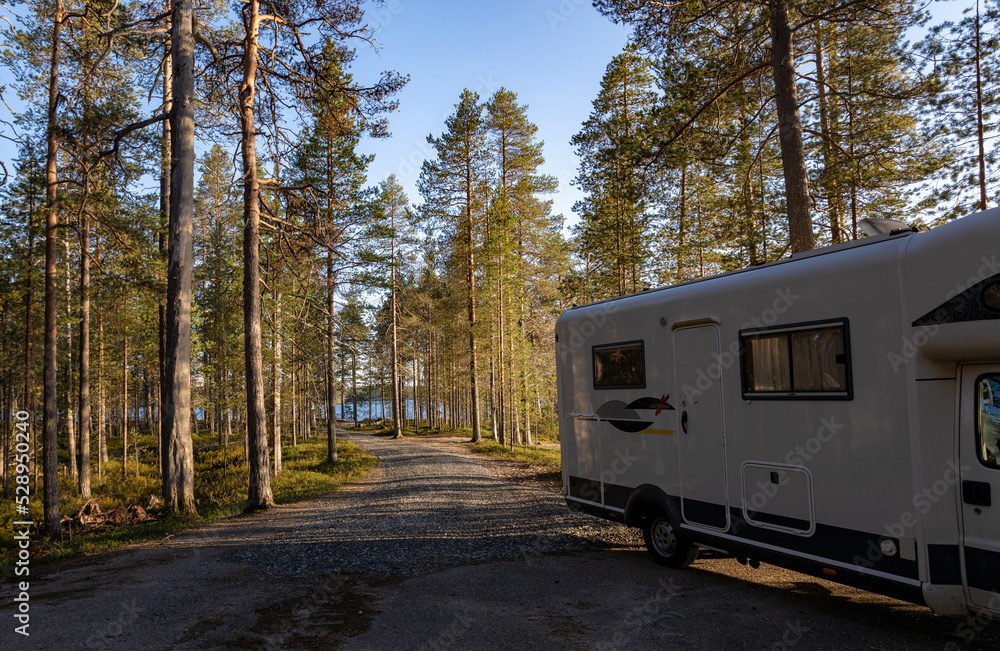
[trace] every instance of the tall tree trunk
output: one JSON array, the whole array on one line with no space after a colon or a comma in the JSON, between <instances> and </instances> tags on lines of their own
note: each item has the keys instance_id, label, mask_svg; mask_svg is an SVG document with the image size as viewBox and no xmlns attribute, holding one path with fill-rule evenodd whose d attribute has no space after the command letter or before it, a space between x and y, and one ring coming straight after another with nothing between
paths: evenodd
<instances>
[{"instance_id":1,"label":"tall tree trunk","mask_svg":"<svg viewBox=\"0 0 1000 651\"><path fill-rule=\"evenodd\" d=\"M32 358L33 348L32 325L33 299L34 245L35 241L34 222L35 209L34 200L34 192L31 193L27 221L27 231L28 243L26 273L25 304L24 355L23 384L23 409L32 415L34 411L34 393L32 389ZM37 489L37 471L38 459L34 455L31 461L35 469L36 483ZM34 166L34 151L30 148L32 164ZM34 436L32 441L37 445L38 436Z\"/></svg>"},{"instance_id":2,"label":"tall tree trunk","mask_svg":"<svg viewBox=\"0 0 1000 651\"><path fill-rule=\"evenodd\" d=\"M815 248L810 213L808 180L796 86L796 77L792 33L789 22L788 5L786 0L769 0L769 22L772 44L772 63L779 128L779 137L785 184L789 231L792 252L797 253Z\"/></svg>"},{"instance_id":3,"label":"tall tree trunk","mask_svg":"<svg viewBox=\"0 0 1000 651\"><path fill-rule=\"evenodd\" d=\"M168 246L167 291L165 318L162 413L164 464L164 494L167 508L174 513L195 514L193 451L191 432L191 280L193 257L194 137L194 48L192 0L172 0L171 85L172 108L171 141L171 174Z\"/></svg>"},{"instance_id":4,"label":"tall tree trunk","mask_svg":"<svg viewBox=\"0 0 1000 651\"><path fill-rule=\"evenodd\" d=\"M293 448L297 447L299 424L298 420L299 406L297 402L298 398L297 391L297 384L299 377L295 360L295 356L294 338L293 336L291 355L292 359L291 378L291 408L292 442Z\"/></svg>"},{"instance_id":5,"label":"tall tree trunk","mask_svg":"<svg viewBox=\"0 0 1000 651\"><path fill-rule=\"evenodd\" d=\"M981 62L982 58L980 4L978 0L976 6L975 29L975 56L976 94L977 126L979 186L980 193L979 210L983 211L987 210L987 191L984 138L983 91Z\"/></svg>"},{"instance_id":6,"label":"tall tree trunk","mask_svg":"<svg viewBox=\"0 0 1000 651\"><path fill-rule=\"evenodd\" d=\"M127 475L128 439L128 334L126 329L123 339L123 382L122 425L123 471L123 477Z\"/></svg>"},{"instance_id":7,"label":"tall tree trunk","mask_svg":"<svg viewBox=\"0 0 1000 651\"><path fill-rule=\"evenodd\" d=\"M472 443L478 443L481 437L479 422L479 370L476 357L476 271L475 236L473 232L472 213L472 174L470 169L466 175L466 191L465 200L466 226L469 232L466 244L469 248L466 260L468 267L466 278L469 290L469 372L472 389Z\"/></svg>"},{"instance_id":8,"label":"tall tree trunk","mask_svg":"<svg viewBox=\"0 0 1000 651\"><path fill-rule=\"evenodd\" d=\"M106 396L104 378L104 364L105 356L103 312L99 311L98 316L99 360L98 369L98 446L99 450L98 459L98 476L102 477L103 464L108 463L107 436L107 425Z\"/></svg>"},{"instance_id":9,"label":"tall tree trunk","mask_svg":"<svg viewBox=\"0 0 1000 651\"><path fill-rule=\"evenodd\" d=\"M281 292L276 290L274 298L275 302L273 332L273 371L272 375L273 411L273 462L275 476L282 470L281 431L281 371L282 344L281 329ZM277 283L277 278L272 278L273 282Z\"/></svg>"},{"instance_id":10,"label":"tall tree trunk","mask_svg":"<svg viewBox=\"0 0 1000 651\"><path fill-rule=\"evenodd\" d=\"M816 80L822 140L821 148L823 159L823 175L829 214L831 237L833 243L847 242L848 238L843 207L835 177L834 158L832 143L834 136L831 129L825 72L825 57L821 27L817 23L814 27L815 40Z\"/></svg>"},{"instance_id":11,"label":"tall tree trunk","mask_svg":"<svg viewBox=\"0 0 1000 651\"><path fill-rule=\"evenodd\" d=\"M354 424L356 428L358 423L357 405L358 393L357 395L356 374L357 365L356 356L356 352L353 348L352 352L352 408Z\"/></svg>"},{"instance_id":12,"label":"tall tree trunk","mask_svg":"<svg viewBox=\"0 0 1000 651\"><path fill-rule=\"evenodd\" d=\"M244 19L246 37L243 59L243 77L239 95L242 133L242 153L244 192L244 234L243 253L244 281L243 286L245 363L247 390L247 445L249 468L248 510L269 508L274 504L270 481L263 374L260 284L260 213L259 184L256 151L256 130L254 113L260 20L260 8L258 0L250 0Z\"/></svg>"},{"instance_id":13,"label":"tall tree trunk","mask_svg":"<svg viewBox=\"0 0 1000 651\"><path fill-rule=\"evenodd\" d=\"M392 391L393 439L399 439L403 436L400 424L400 397L398 393L398 358L397 319L396 284L396 242L395 219L395 208L391 213L391 227L392 231L391 240L391 373Z\"/></svg>"},{"instance_id":14,"label":"tall tree trunk","mask_svg":"<svg viewBox=\"0 0 1000 651\"><path fill-rule=\"evenodd\" d=\"M72 298L70 240L69 233L64 231L64 245L66 257L65 291L66 299L66 332L67 368L65 405L66 409L65 428L68 446L68 466L70 479L75 484L79 483L77 439L75 425L76 415L72 396L73 396L74 379L73 366L74 351L72 339L72 319L73 315Z\"/></svg>"},{"instance_id":15,"label":"tall tree trunk","mask_svg":"<svg viewBox=\"0 0 1000 651\"><path fill-rule=\"evenodd\" d=\"M525 444L531 447L532 443L531 414L529 392L529 386L527 374L522 368L522 406L524 413L524 428Z\"/></svg>"},{"instance_id":16,"label":"tall tree trunk","mask_svg":"<svg viewBox=\"0 0 1000 651\"><path fill-rule=\"evenodd\" d=\"M169 453L170 445L170 437L164 423L164 417L166 402L165 358L166 354L166 308L165 297L161 297L158 306L158 394L159 399L158 420L158 451L164 503L169 504L174 501L171 496L174 491L172 464ZM172 135L172 119L162 121L162 132L160 182L160 231L158 235L158 251L164 263L169 249L168 237L170 221L173 148ZM163 64L162 95L164 112L168 114L172 111L173 79L172 44L167 46ZM167 0L167 7L169 10L171 0Z\"/></svg>"},{"instance_id":17,"label":"tall tree trunk","mask_svg":"<svg viewBox=\"0 0 1000 651\"><path fill-rule=\"evenodd\" d=\"M682 162L681 172L680 189L678 236L677 271L676 282L684 281L686 251L685 246L686 224L687 194L687 171L688 163L686 159Z\"/></svg>"},{"instance_id":18,"label":"tall tree trunk","mask_svg":"<svg viewBox=\"0 0 1000 651\"><path fill-rule=\"evenodd\" d=\"M336 446L336 397L335 352L335 296L333 274L333 255L331 250L327 252L327 294L328 304L327 327L327 348L328 352L327 363L327 421L328 451L327 460L335 464L338 460L338 454Z\"/></svg>"},{"instance_id":19,"label":"tall tree trunk","mask_svg":"<svg viewBox=\"0 0 1000 651\"><path fill-rule=\"evenodd\" d=\"M80 230L81 255L80 266L80 342L79 385L80 421L80 446L81 450L80 463L79 490L83 499L91 499L90 444L92 423L91 414L90 379L90 228L89 217L84 214Z\"/></svg>"},{"instance_id":20,"label":"tall tree trunk","mask_svg":"<svg viewBox=\"0 0 1000 651\"><path fill-rule=\"evenodd\" d=\"M44 456L43 471L44 491L43 500L46 531L53 536L61 533L61 523L59 502L57 432L58 419L57 396L57 290L56 285L57 263L56 241L57 235L57 160L59 147L57 123L58 86L61 34L65 13L62 0L55 0L47 120L46 196L45 271L44 374L43 397L43 448Z\"/></svg>"}]
</instances>

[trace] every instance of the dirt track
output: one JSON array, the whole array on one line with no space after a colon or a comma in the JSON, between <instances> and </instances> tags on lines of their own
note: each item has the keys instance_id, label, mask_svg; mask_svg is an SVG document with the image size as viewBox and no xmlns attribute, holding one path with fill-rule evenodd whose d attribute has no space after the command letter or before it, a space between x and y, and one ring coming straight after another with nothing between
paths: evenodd
<instances>
[{"instance_id":1,"label":"dirt track","mask_svg":"<svg viewBox=\"0 0 1000 651\"><path fill-rule=\"evenodd\" d=\"M667 571L649 561L635 532L568 511L555 491L542 485L505 482L489 470L491 464L451 441L411 440L396 442L356 434L350 438L379 455L384 464L369 480L333 495L226 522L121 551L39 567L31 588L31 638L14 635L11 580L5 578L0 647L15 649L115 648L124 649L348 648L659 649L1000 649L1000 625L936 616L923 608L766 566L754 571L730 559L706 558L684 571Z\"/></svg>"}]
</instances>

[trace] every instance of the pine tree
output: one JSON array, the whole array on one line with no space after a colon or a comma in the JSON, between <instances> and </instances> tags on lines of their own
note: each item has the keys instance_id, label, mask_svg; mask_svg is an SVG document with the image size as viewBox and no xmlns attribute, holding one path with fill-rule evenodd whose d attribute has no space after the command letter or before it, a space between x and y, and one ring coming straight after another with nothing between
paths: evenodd
<instances>
[{"instance_id":1,"label":"pine tree","mask_svg":"<svg viewBox=\"0 0 1000 651\"><path fill-rule=\"evenodd\" d=\"M640 291L649 279L649 238L652 217L648 210L652 188L640 167L641 145L640 128L653 104L652 78L647 61L631 48L616 56L608 66L590 116L571 141L581 162L575 184L588 195L573 208L582 218L575 230L579 256L587 260L588 276L592 276L595 284L588 298L595 299Z\"/></svg>"},{"instance_id":2,"label":"pine tree","mask_svg":"<svg viewBox=\"0 0 1000 651\"><path fill-rule=\"evenodd\" d=\"M195 214L198 227L195 236L195 300L197 308L197 333L208 362L201 370L212 399L204 403L206 411L210 411L220 431L220 441L227 449L232 430L232 414L239 389L233 385L233 378L242 374L237 361L242 359L241 324L233 308L241 302L242 270L240 264L240 199L235 190L236 182L231 155L216 144L202 159L199 185L195 197Z\"/></svg>"},{"instance_id":3,"label":"pine tree","mask_svg":"<svg viewBox=\"0 0 1000 651\"><path fill-rule=\"evenodd\" d=\"M531 411L528 406L533 385L538 376L537 353L532 344L536 334L532 328L549 295L546 282L559 272L561 237L550 237L560 231L560 220L551 216L551 203L541 196L556 191L557 183L554 177L540 173L539 169L544 162L542 142L536 139L537 128L528 118L526 105L518 104L516 94L501 87L485 105L495 187L488 214L485 258L495 300L493 324L496 331L495 360L491 360L492 394L498 404L494 410L499 418L498 428L502 443L505 423L510 422L514 441L519 431L524 431L524 442L531 443Z\"/></svg>"},{"instance_id":4,"label":"pine tree","mask_svg":"<svg viewBox=\"0 0 1000 651\"><path fill-rule=\"evenodd\" d=\"M398 320L397 294L398 290L397 273L401 260L402 246L406 241L406 223L409 200L394 173L380 184L377 202L380 211L382 228L388 228L389 250L388 261L389 271L389 330L390 348L389 357L393 427L393 438L402 438L402 430L400 424L401 404L398 388L399 361Z\"/></svg>"},{"instance_id":5,"label":"pine tree","mask_svg":"<svg viewBox=\"0 0 1000 651\"><path fill-rule=\"evenodd\" d=\"M424 162L420 173L419 188L425 202L424 213L428 218L446 228L455 246L455 255L465 275L464 289L466 301L469 381L471 386L470 409L473 442L478 442L481 437L478 352L476 251L479 245L485 202L484 192L487 182L488 155L486 145L487 133L478 94L467 89L462 92L454 113L446 119L446 131L438 138L429 135L427 141L434 149L436 158Z\"/></svg>"},{"instance_id":6,"label":"pine tree","mask_svg":"<svg viewBox=\"0 0 1000 651\"><path fill-rule=\"evenodd\" d=\"M995 169L998 157L997 134L994 125L996 112L1000 103L1000 41L1000 4L995 0L977 0L974 7L965 8L963 19L957 22L948 21L933 28L922 46L923 54L936 65L935 73L942 86L926 103L926 108L934 117L934 122L953 154L944 170L947 174L934 193L940 218L947 219L987 208L992 197L996 201L998 183Z\"/></svg>"}]
</instances>

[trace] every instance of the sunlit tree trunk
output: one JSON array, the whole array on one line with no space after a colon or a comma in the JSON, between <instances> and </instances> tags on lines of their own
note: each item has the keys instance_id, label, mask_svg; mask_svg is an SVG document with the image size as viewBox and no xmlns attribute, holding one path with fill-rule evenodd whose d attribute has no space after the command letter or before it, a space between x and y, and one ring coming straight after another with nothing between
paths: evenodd
<instances>
[{"instance_id":1,"label":"sunlit tree trunk","mask_svg":"<svg viewBox=\"0 0 1000 651\"><path fill-rule=\"evenodd\" d=\"M825 67L825 55L821 30L818 24L814 27L815 39L816 80L822 142L821 147L823 158L823 174L829 214L831 237L833 243L846 242L848 238L842 202L835 177L834 158L832 143L833 137L831 126Z\"/></svg>"},{"instance_id":2,"label":"sunlit tree trunk","mask_svg":"<svg viewBox=\"0 0 1000 651\"><path fill-rule=\"evenodd\" d=\"M83 499L89 499L91 495L90 442L92 425L91 412L90 381L90 228L89 217L85 214L82 219L80 230L81 258L80 263L80 342L79 385L80 421L80 445L81 449L79 483L79 490Z\"/></svg>"},{"instance_id":3,"label":"sunlit tree trunk","mask_svg":"<svg viewBox=\"0 0 1000 651\"><path fill-rule=\"evenodd\" d=\"M122 426L122 434L123 464L122 471L123 477L127 476L128 458L128 375L128 334L126 329L123 339L123 356L122 360L123 364L122 372L123 378Z\"/></svg>"},{"instance_id":4,"label":"sunlit tree trunk","mask_svg":"<svg viewBox=\"0 0 1000 651\"><path fill-rule=\"evenodd\" d=\"M769 21L772 49L772 64L780 145L784 175L790 239L793 253L814 249L814 240L811 221L808 182L796 85L796 77L792 33L789 21L789 6L784 0L769 0Z\"/></svg>"},{"instance_id":5,"label":"sunlit tree trunk","mask_svg":"<svg viewBox=\"0 0 1000 651\"><path fill-rule=\"evenodd\" d=\"M391 209L391 216L391 321L391 362L393 433L393 438L397 439L403 436L400 424L400 397L398 393L398 358L396 276L396 239L395 210Z\"/></svg>"},{"instance_id":6,"label":"sunlit tree trunk","mask_svg":"<svg viewBox=\"0 0 1000 651\"><path fill-rule=\"evenodd\" d=\"M978 156L977 156L979 176L978 182L980 191L979 210L985 211L987 207L987 186L985 160L983 99L982 58L981 25L980 4L977 0L975 22L975 64L976 86L977 132Z\"/></svg>"},{"instance_id":7,"label":"sunlit tree trunk","mask_svg":"<svg viewBox=\"0 0 1000 651\"><path fill-rule=\"evenodd\" d=\"M243 76L239 94L242 135L241 141L244 193L243 291L245 362L247 394L247 446L249 469L249 485L247 511L266 508L274 505L270 482L263 374L260 284L260 189L257 166L254 103L255 98L260 20L260 8L258 0L250 0L243 15L246 36L243 57Z\"/></svg>"},{"instance_id":8,"label":"sunlit tree trunk","mask_svg":"<svg viewBox=\"0 0 1000 651\"><path fill-rule=\"evenodd\" d=\"M328 304L327 327L327 401L327 423L328 451L327 460L335 464L338 460L336 432L336 400L335 347L335 308L332 251L328 251L327 264L327 298Z\"/></svg>"},{"instance_id":9,"label":"sunlit tree trunk","mask_svg":"<svg viewBox=\"0 0 1000 651\"><path fill-rule=\"evenodd\" d=\"M194 132L194 48L192 0L173 0L171 61L172 73L171 177L168 248L167 291L165 319L162 419L165 439L164 454L167 458L164 491L168 509L176 513L195 514L193 448L191 433L191 279L193 260L193 224L195 143Z\"/></svg>"},{"instance_id":10,"label":"sunlit tree trunk","mask_svg":"<svg viewBox=\"0 0 1000 651\"><path fill-rule=\"evenodd\" d=\"M281 431L281 412L282 408L281 397L281 366L282 348L281 325L281 291L275 293L274 321L273 328L273 372L272 382L273 404L273 462L275 476L282 470ZM278 282L275 277L273 282Z\"/></svg>"},{"instance_id":11,"label":"sunlit tree trunk","mask_svg":"<svg viewBox=\"0 0 1000 651\"><path fill-rule=\"evenodd\" d=\"M77 440L75 421L76 417L73 398L74 375L73 370L74 355L72 317L73 317L71 279L71 262L70 239L68 232L64 232L64 241L66 269L65 279L66 313L67 322L66 327L67 370L66 374L65 421L65 430L68 446L68 466L70 478L73 483L77 485L79 478Z\"/></svg>"},{"instance_id":12,"label":"sunlit tree trunk","mask_svg":"<svg viewBox=\"0 0 1000 651\"><path fill-rule=\"evenodd\" d=\"M65 13L62 0L55 0L49 86L47 126L46 192L45 279L44 368L43 397L43 478L44 484L43 505L46 531L51 535L61 534L61 523L59 502L57 432L58 418L57 395L57 290L56 286L57 264L57 162L59 146L57 117L59 68L61 35Z\"/></svg>"}]
</instances>

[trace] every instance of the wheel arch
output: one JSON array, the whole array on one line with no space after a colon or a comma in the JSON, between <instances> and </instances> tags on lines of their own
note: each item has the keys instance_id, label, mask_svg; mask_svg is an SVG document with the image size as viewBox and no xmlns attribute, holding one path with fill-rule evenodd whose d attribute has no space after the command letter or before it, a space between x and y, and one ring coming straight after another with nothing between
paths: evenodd
<instances>
[{"instance_id":1,"label":"wheel arch","mask_svg":"<svg viewBox=\"0 0 1000 651\"><path fill-rule=\"evenodd\" d=\"M646 519L649 515L657 511L664 511L675 527L680 525L676 510L671 500L663 490L657 486L650 484L645 484L637 487L628 498L625 508L624 523L629 526L642 528L645 524Z\"/></svg>"}]
</instances>

